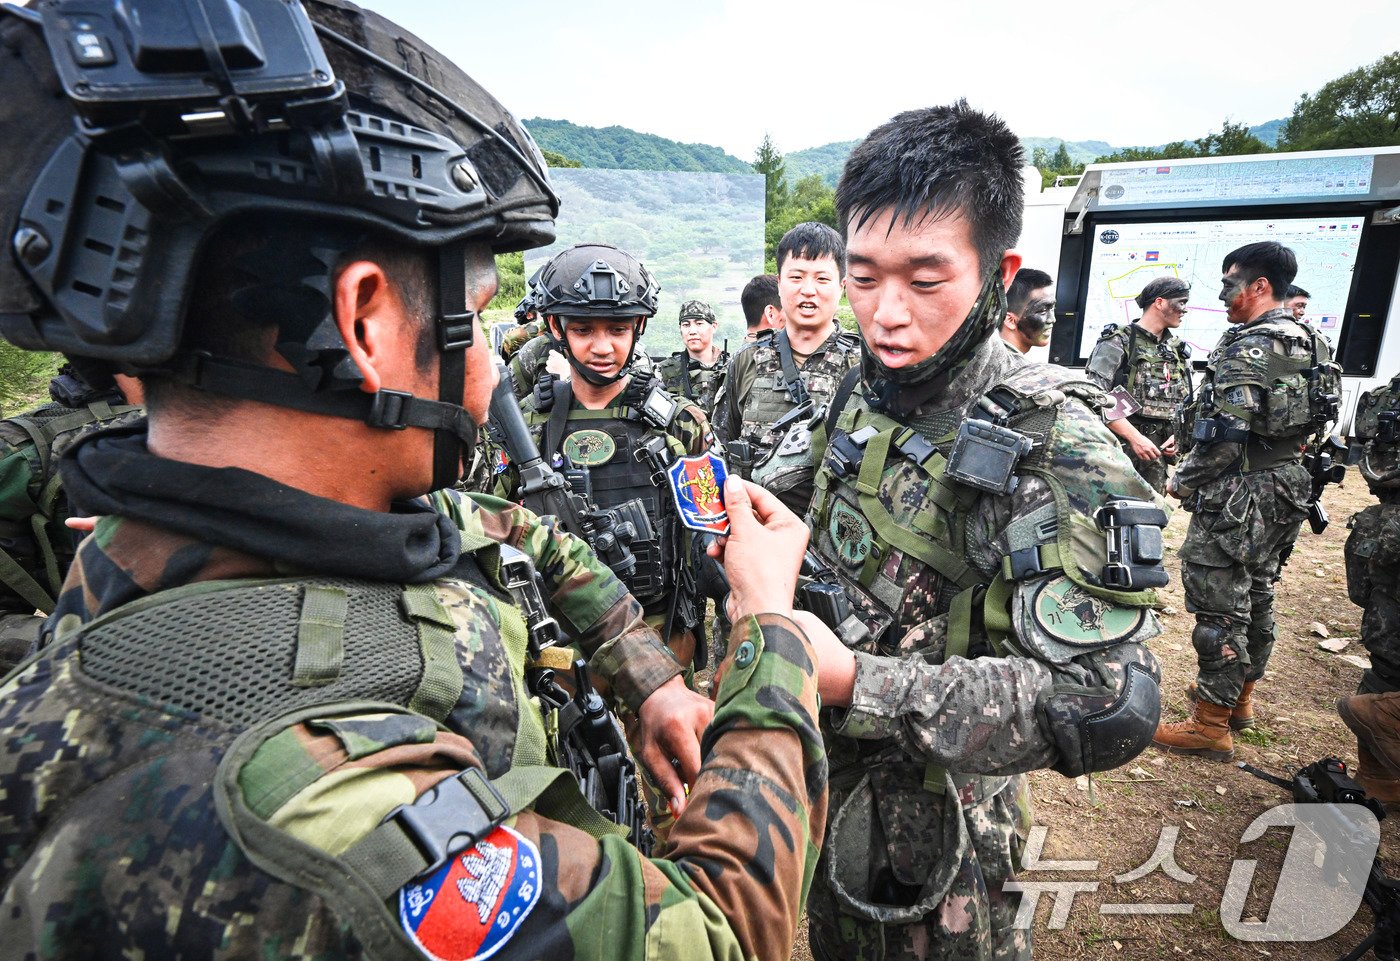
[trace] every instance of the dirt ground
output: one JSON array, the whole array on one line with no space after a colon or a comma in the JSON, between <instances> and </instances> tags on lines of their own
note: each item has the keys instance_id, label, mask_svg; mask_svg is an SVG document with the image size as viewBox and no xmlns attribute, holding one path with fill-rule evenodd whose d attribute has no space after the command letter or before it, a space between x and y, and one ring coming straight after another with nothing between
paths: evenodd
<instances>
[{"instance_id":1,"label":"dirt ground","mask_svg":"<svg viewBox=\"0 0 1400 961\"><path fill-rule=\"evenodd\" d=\"M1041 860L1098 861L1095 870L1023 871L1022 880L1097 882L1097 891L1077 893L1062 927L1051 929L1051 895L1042 895L1032 925L1035 958L1045 961L1139 958L1279 959L1317 961L1342 957L1371 932L1372 914L1364 905L1338 935L1315 943L1248 943L1229 936L1220 918L1222 898L1234 859L1259 860L1242 920L1266 920L1288 840L1287 829L1273 829L1258 839L1242 845L1243 831L1263 812L1287 800L1282 790L1228 763L1164 754L1152 748L1123 768L1075 781L1045 770L1032 775L1036 825L1047 829ZM1343 558L1347 519L1374 500L1353 473L1342 487L1330 487L1323 498L1333 522L1322 535L1312 535L1306 524L1277 590L1278 640L1266 676L1255 692L1257 727L1235 738L1236 759L1283 777L1326 755L1336 756L1354 766L1356 743L1335 712L1335 699L1355 692L1363 667L1343 658L1366 654L1358 643L1360 612L1347 598ZM1187 613L1176 573L1162 593L1164 634L1151 644L1163 667L1163 718L1176 721L1190 712L1183 688L1195 675L1195 656L1189 639L1194 619ZM1134 882L1119 884L1113 879L1148 862L1165 827L1176 826L1175 863L1196 880L1187 883L1171 879L1160 869ZM1192 913L1176 915L1100 915L1101 904L1192 903ZM1400 819L1382 821L1381 863L1400 876ZM1174 556L1184 537L1189 515L1178 509L1167 530L1168 570L1176 571ZM1318 623L1332 639L1350 638L1351 642L1339 655L1319 649ZM804 927L794 961L810 961Z\"/></svg>"}]
</instances>

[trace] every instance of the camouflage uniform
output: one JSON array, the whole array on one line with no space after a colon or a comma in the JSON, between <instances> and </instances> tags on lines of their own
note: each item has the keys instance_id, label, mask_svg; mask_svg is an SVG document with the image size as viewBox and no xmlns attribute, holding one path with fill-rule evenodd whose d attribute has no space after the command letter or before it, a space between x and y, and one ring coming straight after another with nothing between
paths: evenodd
<instances>
[{"instance_id":1,"label":"camouflage uniform","mask_svg":"<svg viewBox=\"0 0 1400 961\"><path fill-rule=\"evenodd\" d=\"M687 351L681 350L656 364L655 371L666 389L671 393L695 402L709 416L713 415L716 396L730 358L729 353L721 352L713 364L707 365L689 355Z\"/></svg>"},{"instance_id":2,"label":"camouflage uniform","mask_svg":"<svg viewBox=\"0 0 1400 961\"><path fill-rule=\"evenodd\" d=\"M558 343L552 335L546 332L534 336L512 353L508 359L517 397L523 400L529 394L538 378L545 370L550 354L558 349Z\"/></svg>"},{"instance_id":3,"label":"camouflage uniform","mask_svg":"<svg viewBox=\"0 0 1400 961\"><path fill-rule=\"evenodd\" d=\"M810 651L791 622L768 614L739 624L719 676L717 710L704 747L706 764L690 795L696 816L679 820L670 859L648 859L569 802L578 796L539 755L542 718L522 687L523 622L499 582L499 544L514 544L536 554L551 577L555 606L596 661L616 665L615 685L630 701L642 693L638 664L667 655L638 641L638 609L615 580L585 562L586 550L525 511L489 498L461 501L457 522L412 504L386 515L323 500L243 471L218 471L152 457L138 431L82 441L64 475L71 489L105 516L81 548L53 619L57 637L0 689L0 787L8 801L0 811L0 940L14 956L271 958L397 956L633 958L778 957L788 949L825 812L825 759L817 733ZM450 830L471 830L466 844L435 873L403 880L427 860L394 810L426 795Z\"/></svg>"},{"instance_id":4,"label":"camouflage uniform","mask_svg":"<svg viewBox=\"0 0 1400 961\"><path fill-rule=\"evenodd\" d=\"M1118 497L1154 500L1102 424L1103 394L1068 370L1019 360L993 335L986 337L940 391L900 419L875 411L865 385L843 406L817 474L812 547L835 571L855 609L840 634L858 653L852 706L822 714L832 771L832 815L808 910L812 949L818 959L1029 958L1029 931L1012 929L1019 898L1003 890L1021 854L1017 828L1029 802L1017 773L1049 767L1069 776L1122 764L1145 747L1158 715L1157 664L1143 643L1158 633L1151 590L1110 589L1104 586L1105 540L1093 518L1103 504ZM1036 443L1017 463L1013 493L988 493L947 476L949 449L967 418L997 417ZM1095 738L1083 720L1095 712L1119 725L1109 738Z\"/></svg>"},{"instance_id":5,"label":"camouflage uniform","mask_svg":"<svg viewBox=\"0 0 1400 961\"><path fill-rule=\"evenodd\" d=\"M544 321L542 318L522 324L518 324L506 333L502 341L500 349L500 356L509 363L527 343L548 332Z\"/></svg>"},{"instance_id":6,"label":"camouflage uniform","mask_svg":"<svg viewBox=\"0 0 1400 961\"><path fill-rule=\"evenodd\" d=\"M57 470L58 459L79 436L91 431L137 419L143 409L125 404L119 392L94 390L66 375L64 403L52 403L0 422L0 677L7 673L37 643L44 616L51 612L79 536L65 527L69 506Z\"/></svg>"},{"instance_id":7,"label":"camouflage uniform","mask_svg":"<svg viewBox=\"0 0 1400 961\"><path fill-rule=\"evenodd\" d=\"M716 404L717 431L727 450L732 472L764 485L797 514L804 515L812 498L815 464L810 445L794 452L792 468L769 461L767 476L754 473L790 431L786 428L773 429L776 422L799 405L785 386L778 338L786 339L785 331L766 331L760 334L752 347L736 353L727 370ZM798 363L798 375L812 401L815 419L834 394L846 372L860 363L859 336L841 330L833 323L833 333L804 361ZM805 424L789 424L800 431Z\"/></svg>"},{"instance_id":8,"label":"camouflage uniform","mask_svg":"<svg viewBox=\"0 0 1400 961\"><path fill-rule=\"evenodd\" d=\"M1160 341L1138 324L1108 325L1091 353L1086 366L1086 374L1106 391L1123 388L1142 408L1128 418L1128 422L1159 448L1173 436L1173 415L1176 408L1191 397L1190 347L1165 328ZM1129 444L1122 445L1138 471L1160 495L1165 491L1168 465L1176 463L1176 457L1163 456L1151 461L1140 460L1133 453Z\"/></svg>"},{"instance_id":9,"label":"camouflage uniform","mask_svg":"<svg viewBox=\"0 0 1400 961\"><path fill-rule=\"evenodd\" d=\"M1400 374L1387 385L1366 393L1359 399L1353 433L1365 446L1359 470L1379 502L1352 516L1345 554L1350 600L1363 608L1361 639L1373 663L1361 687L1372 694L1400 690Z\"/></svg>"},{"instance_id":10,"label":"camouflage uniform","mask_svg":"<svg viewBox=\"0 0 1400 961\"><path fill-rule=\"evenodd\" d=\"M1198 654L1197 692L1210 704L1234 708L1245 684L1262 678L1275 641L1274 584L1307 514L1311 493L1310 476L1301 464L1303 442L1317 427L1318 412L1310 409L1307 369L1319 364L1331 370L1331 348L1322 335L1295 321L1289 311L1281 307L1227 331L1211 353L1199 394L1202 415L1213 405L1220 436L1213 442L1195 442L1173 479L1184 506L1193 513L1180 554L1182 582L1188 608L1198 619L1192 640Z\"/></svg>"}]
</instances>

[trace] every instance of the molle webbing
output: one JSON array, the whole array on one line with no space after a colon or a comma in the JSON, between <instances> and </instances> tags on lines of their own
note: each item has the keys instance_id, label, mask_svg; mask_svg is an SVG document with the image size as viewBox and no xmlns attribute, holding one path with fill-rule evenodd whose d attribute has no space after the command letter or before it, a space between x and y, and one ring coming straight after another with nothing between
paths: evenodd
<instances>
[{"instance_id":1,"label":"molle webbing","mask_svg":"<svg viewBox=\"0 0 1400 961\"><path fill-rule=\"evenodd\" d=\"M247 727L300 706L337 701L373 700L402 704L440 721L452 710L465 682L455 656L455 626L432 587L321 578L256 581L218 581L190 585L152 595L116 609L79 628L79 660L83 674L161 706L232 726Z\"/></svg>"}]
</instances>

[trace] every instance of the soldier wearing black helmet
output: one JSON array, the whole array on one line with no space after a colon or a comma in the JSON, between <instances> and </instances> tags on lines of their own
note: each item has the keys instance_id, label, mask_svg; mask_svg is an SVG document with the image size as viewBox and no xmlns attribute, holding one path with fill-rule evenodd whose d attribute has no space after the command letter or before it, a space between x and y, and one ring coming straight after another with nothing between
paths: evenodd
<instances>
[{"instance_id":1,"label":"soldier wearing black helmet","mask_svg":"<svg viewBox=\"0 0 1400 961\"><path fill-rule=\"evenodd\" d=\"M1130 399L1137 410L1109 419L1109 427L1133 459L1136 469L1160 495L1165 491L1168 466L1176 461L1177 442L1173 434L1173 412L1190 398L1192 390L1191 347L1172 332L1181 325L1186 314L1191 285L1174 276L1162 276L1149 281L1135 299L1143 314L1137 321L1127 325L1109 324L1104 331L1086 363L1086 374L1107 391L1118 391Z\"/></svg>"},{"instance_id":2,"label":"soldier wearing black helmet","mask_svg":"<svg viewBox=\"0 0 1400 961\"><path fill-rule=\"evenodd\" d=\"M521 406L543 456L568 471L573 484L587 484L599 508L615 508L636 497L645 502L653 537L635 537L629 545L638 565L623 581L646 610L648 622L663 634L678 664L688 671L699 656L704 667L705 645L697 642L695 631L703 622L704 600L699 593L697 569L701 561L697 546L682 527L671 493L654 483L655 470L642 455L649 440L661 441L660 456L668 465L679 457L701 455L717 446L707 420L700 407L670 393L651 375L633 375L632 364L648 320L655 314L659 286L645 266L631 255L609 244L578 244L557 254L538 274L537 305L572 368L573 378L567 382L545 374ZM498 475L496 493L509 499L518 495L519 478L511 466Z\"/></svg>"},{"instance_id":3,"label":"soldier wearing black helmet","mask_svg":"<svg viewBox=\"0 0 1400 961\"><path fill-rule=\"evenodd\" d=\"M760 492L730 491L734 531L726 551L740 612L701 771L685 771L694 804L676 827L672 864L646 859L584 800L571 773L553 765L525 654L537 637L513 599L532 599L516 547L545 559L590 604L551 603L623 700L641 699L642 720L679 673L643 629L635 601L536 517L486 497L469 500L458 523L414 499L457 480L496 379L476 316L495 291L493 254L549 242L558 205L531 139L498 102L424 43L381 17L338 0L83 4L63 1L0 13L9 131L0 215L9 243L0 257L0 335L27 348L58 350L141 374L150 421L80 439L62 461L69 495L104 518L80 549L45 632L50 641L0 686L1 878L0 944L17 957L610 957L786 956L824 809L824 759L814 728L813 647L788 616L804 531ZM775 825L794 842L775 849L736 824Z\"/></svg>"}]
</instances>

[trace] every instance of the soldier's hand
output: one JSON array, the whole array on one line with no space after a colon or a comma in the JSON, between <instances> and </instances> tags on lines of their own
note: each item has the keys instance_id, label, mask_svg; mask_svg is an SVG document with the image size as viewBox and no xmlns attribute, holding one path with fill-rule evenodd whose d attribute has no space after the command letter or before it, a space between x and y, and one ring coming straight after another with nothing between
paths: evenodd
<instances>
[{"instance_id":1,"label":"soldier's hand","mask_svg":"<svg viewBox=\"0 0 1400 961\"><path fill-rule=\"evenodd\" d=\"M707 697L687 688L679 673L651 693L638 710L640 728L635 748L656 784L669 800L673 814L679 816L685 805L685 785L696 783L701 765L700 740L713 715L714 703Z\"/></svg>"},{"instance_id":2,"label":"soldier's hand","mask_svg":"<svg viewBox=\"0 0 1400 961\"><path fill-rule=\"evenodd\" d=\"M798 610L794 612L793 619L800 625L811 644L817 667L818 692L823 706L836 707L848 707L852 699L856 672L856 664L853 652L843 644L834 632L812 612Z\"/></svg>"},{"instance_id":3,"label":"soldier's hand","mask_svg":"<svg viewBox=\"0 0 1400 961\"><path fill-rule=\"evenodd\" d=\"M1160 448L1160 453L1164 456L1174 456L1178 451L1177 441L1175 437L1170 437Z\"/></svg>"},{"instance_id":4,"label":"soldier's hand","mask_svg":"<svg viewBox=\"0 0 1400 961\"><path fill-rule=\"evenodd\" d=\"M810 535L802 521L769 492L756 484L731 477L725 483L725 504L730 522L729 534L707 548L710 556L722 559L730 584L729 611L734 620L753 614L774 613L791 617L801 561Z\"/></svg>"},{"instance_id":5,"label":"soldier's hand","mask_svg":"<svg viewBox=\"0 0 1400 961\"><path fill-rule=\"evenodd\" d=\"M1154 461L1162 455L1162 451L1150 440L1140 434L1131 440L1131 445L1134 456L1138 459L1144 461Z\"/></svg>"}]
</instances>

